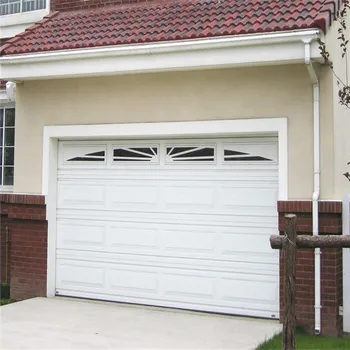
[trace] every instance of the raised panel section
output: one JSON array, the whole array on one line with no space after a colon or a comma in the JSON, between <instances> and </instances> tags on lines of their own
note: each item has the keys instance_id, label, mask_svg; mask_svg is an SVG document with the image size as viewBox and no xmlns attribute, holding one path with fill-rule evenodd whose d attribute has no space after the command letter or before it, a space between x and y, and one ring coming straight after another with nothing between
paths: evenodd
<instances>
[{"instance_id":1,"label":"raised panel section","mask_svg":"<svg viewBox=\"0 0 350 350\"><path fill-rule=\"evenodd\" d=\"M277 292L276 283L277 282L276 278L267 281L263 276L255 275L249 275L250 279L244 276L238 276L235 278L222 278L221 283L220 290L223 291L222 300L237 302L241 301L246 303L259 304L269 304L274 305L277 300L276 290Z\"/></svg>"},{"instance_id":2,"label":"raised panel section","mask_svg":"<svg viewBox=\"0 0 350 350\"><path fill-rule=\"evenodd\" d=\"M204 186L200 187L193 183L189 183L188 186L168 186L162 189L163 196L166 208L197 209L204 208L209 208L213 206L215 202L215 188L209 186Z\"/></svg>"},{"instance_id":3,"label":"raised panel section","mask_svg":"<svg viewBox=\"0 0 350 350\"><path fill-rule=\"evenodd\" d=\"M183 298L198 299L207 299L211 300L214 299L214 289L215 279L214 277L204 276L202 277L192 272L192 274L178 273L170 273L164 274L163 280L163 284L164 294L167 296Z\"/></svg>"},{"instance_id":4,"label":"raised panel section","mask_svg":"<svg viewBox=\"0 0 350 350\"><path fill-rule=\"evenodd\" d=\"M179 229L173 228L167 228L163 230L162 237L162 242L164 246L165 252L172 253L190 254L191 256L197 253L214 254L215 250L216 237L217 233L212 230L208 230L208 228L204 226L196 227L186 226L180 225Z\"/></svg>"},{"instance_id":5,"label":"raised panel section","mask_svg":"<svg viewBox=\"0 0 350 350\"><path fill-rule=\"evenodd\" d=\"M103 265L99 265L92 263L88 263L72 261L65 261L57 260L57 289L61 288L66 289L70 288L74 290L88 289L95 288L103 288L105 284L105 270Z\"/></svg>"},{"instance_id":6,"label":"raised panel section","mask_svg":"<svg viewBox=\"0 0 350 350\"><path fill-rule=\"evenodd\" d=\"M107 275L108 275L108 288L117 293L123 292L127 292L129 294L135 294L144 293L157 295L158 289L158 275L156 272L148 271L141 271L141 269L123 268L123 266L119 268L109 268Z\"/></svg>"},{"instance_id":7,"label":"raised panel section","mask_svg":"<svg viewBox=\"0 0 350 350\"><path fill-rule=\"evenodd\" d=\"M119 250L124 249L134 249L139 250L150 249L154 251L157 247L157 238L158 230L155 225L154 228L148 228L143 224L114 223L116 224L110 224L108 228L108 247L113 250L115 249Z\"/></svg>"},{"instance_id":8,"label":"raised panel section","mask_svg":"<svg viewBox=\"0 0 350 350\"><path fill-rule=\"evenodd\" d=\"M105 242L105 233L106 231L104 223L83 222L79 221L69 220L63 220L65 221L58 220L57 227L57 248L72 249L85 249L100 250L104 248Z\"/></svg>"},{"instance_id":9,"label":"raised panel section","mask_svg":"<svg viewBox=\"0 0 350 350\"><path fill-rule=\"evenodd\" d=\"M103 184L99 185L89 184L69 183L61 182L58 186L58 207L79 208L94 207L98 207L102 208L105 207L105 202L106 186Z\"/></svg>"},{"instance_id":10,"label":"raised panel section","mask_svg":"<svg viewBox=\"0 0 350 350\"><path fill-rule=\"evenodd\" d=\"M247 185L242 188L223 186L220 191L220 197L222 200L221 202L224 207L231 206L243 206L266 207L276 207L277 199L277 190L274 188L269 189L255 188L247 188Z\"/></svg>"},{"instance_id":11,"label":"raised panel section","mask_svg":"<svg viewBox=\"0 0 350 350\"><path fill-rule=\"evenodd\" d=\"M131 184L130 182L128 183L121 183L118 185L110 185L108 191L109 203L110 209L119 209L124 210L129 209L148 209L157 207L159 198L158 191L158 187L146 184L142 185L136 182Z\"/></svg>"}]
</instances>

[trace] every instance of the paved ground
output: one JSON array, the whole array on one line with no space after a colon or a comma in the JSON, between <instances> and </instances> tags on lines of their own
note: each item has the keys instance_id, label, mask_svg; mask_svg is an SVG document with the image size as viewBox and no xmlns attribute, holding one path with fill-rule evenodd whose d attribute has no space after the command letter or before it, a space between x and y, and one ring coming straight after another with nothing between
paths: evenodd
<instances>
[{"instance_id":1,"label":"paved ground","mask_svg":"<svg viewBox=\"0 0 350 350\"><path fill-rule=\"evenodd\" d=\"M277 321L251 319L191 312L177 311L167 309L130 306L123 304L88 301L65 298L37 298L0 307L0 349L133 349L253 349L257 344L279 332L281 328Z\"/></svg>"}]
</instances>

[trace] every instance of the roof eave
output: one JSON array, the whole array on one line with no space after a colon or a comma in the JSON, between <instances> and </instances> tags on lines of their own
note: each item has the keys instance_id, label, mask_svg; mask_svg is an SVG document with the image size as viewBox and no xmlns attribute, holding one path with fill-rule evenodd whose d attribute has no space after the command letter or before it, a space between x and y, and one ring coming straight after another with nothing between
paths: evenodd
<instances>
[{"instance_id":1,"label":"roof eave","mask_svg":"<svg viewBox=\"0 0 350 350\"><path fill-rule=\"evenodd\" d=\"M292 31L199 39L179 41L139 44L60 51L4 56L0 58L0 75L1 79L16 81L81 77L168 71L174 71L249 66L304 63L304 46L306 42L311 43L311 55L313 60L322 62L316 39L322 35L322 31L315 29L310 30L296 30Z\"/></svg>"}]
</instances>

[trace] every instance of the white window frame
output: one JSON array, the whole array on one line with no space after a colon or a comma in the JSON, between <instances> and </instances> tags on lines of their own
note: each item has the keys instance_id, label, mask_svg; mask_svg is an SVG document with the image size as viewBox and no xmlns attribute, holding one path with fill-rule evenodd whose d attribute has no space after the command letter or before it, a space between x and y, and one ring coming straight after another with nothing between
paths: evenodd
<instances>
[{"instance_id":1,"label":"white window frame","mask_svg":"<svg viewBox=\"0 0 350 350\"><path fill-rule=\"evenodd\" d=\"M15 104L7 102L6 100L1 98L1 95L0 98L0 109L7 108L15 108ZM12 193L13 191L14 186L12 185L0 185L0 193L4 193L2 192L8 193Z\"/></svg>"},{"instance_id":2,"label":"white window frame","mask_svg":"<svg viewBox=\"0 0 350 350\"><path fill-rule=\"evenodd\" d=\"M42 19L45 16L49 14L50 10L50 0L46 0L46 8L44 9L17 13L5 15L0 16L0 38L10 38L20 33Z\"/></svg>"},{"instance_id":3,"label":"white window frame","mask_svg":"<svg viewBox=\"0 0 350 350\"><path fill-rule=\"evenodd\" d=\"M89 140L113 139L117 140L146 139L189 138L193 137L202 138L278 136L278 150L279 200L288 200L288 146L287 117L280 118L244 119L229 120L182 122L150 123L116 124L66 125L62 126L44 126L43 143L42 176L42 194L46 196L48 228L47 273L47 297L54 297L56 284L56 239L57 191L58 145L59 140Z\"/></svg>"}]
</instances>

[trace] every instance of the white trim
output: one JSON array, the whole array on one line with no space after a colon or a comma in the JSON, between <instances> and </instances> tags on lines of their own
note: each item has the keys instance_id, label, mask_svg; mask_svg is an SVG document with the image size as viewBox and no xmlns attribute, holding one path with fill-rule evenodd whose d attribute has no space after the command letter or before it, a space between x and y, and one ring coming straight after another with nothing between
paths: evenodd
<instances>
[{"instance_id":1,"label":"white trim","mask_svg":"<svg viewBox=\"0 0 350 350\"><path fill-rule=\"evenodd\" d=\"M56 251L56 221L57 181L58 147L58 140L107 139L127 139L185 137L230 137L237 136L278 135L279 181L279 200L288 200L288 149L287 118L264 118L257 119L206 121L182 122L152 123L85 125L57 126L44 126L42 176L42 193L46 195L47 205L48 235L47 293L48 298L55 295Z\"/></svg>"},{"instance_id":2,"label":"white trim","mask_svg":"<svg viewBox=\"0 0 350 350\"><path fill-rule=\"evenodd\" d=\"M47 8L45 9L18 13L0 16L0 38L10 38L22 32L37 22L43 19L43 17L49 14L49 6L50 0L46 0L47 2Z\"/></svg>"},{"instance_id":3,"label":"white trim","mask_svg":"<svg viewBox=\"0 0 350 350\"><path fill-rule=\"evenodd\" d=\"M9 101L8 99L7 92L6 90L0 90L0 107L4 107L9 105L13 105L14 107L14 103Z\"/></svg>"},{"instance_id":4,"label":"white trim","mask_svg":"<svg viewBox=\"0 0 350 350\"><path fill-rule=\"evenodd\" d=\"M0 185L0 193L13 193L13 186L10 186Z\"/></svg>"},{"instance_id":5,"label":"white trim","mask_svg":"<svg viewBox=\"0 0 350 350\"><path fill-rule=\"evenodd\" d=\"M190 40L141 44L123 45L107 47L73 50L63 50L41 53L4 56L0 58L0 63L2 67L1 78L9 80L22 80L75 77L108 75L149 72L172 71L259 65L304 63L304 41L311 42L311 59L323 62L316 40L320 35L320 30L301 30L288 32L270 33Z\"/></svg>"}]
</instances>

